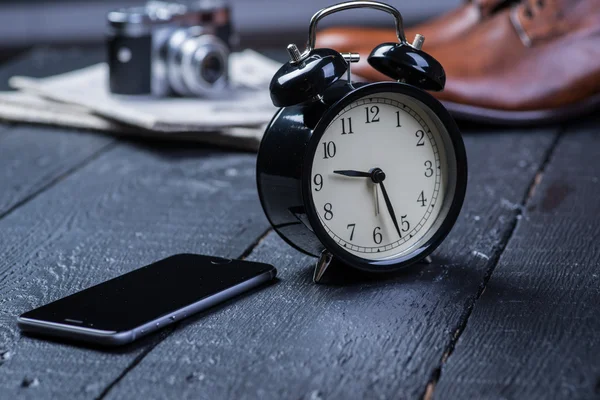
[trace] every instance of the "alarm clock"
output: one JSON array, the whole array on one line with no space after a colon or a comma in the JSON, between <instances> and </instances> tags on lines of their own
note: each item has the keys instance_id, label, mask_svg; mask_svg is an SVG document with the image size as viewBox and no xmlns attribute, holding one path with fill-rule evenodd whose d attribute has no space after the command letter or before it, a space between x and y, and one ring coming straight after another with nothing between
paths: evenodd
<instances>
[{"instance_id":1,"label":"alarm clock","mask_svg":"<svg viewBox=\"0 0 600 400\"><path fill-rule=\"evenodd\" d=\"M304 253L318 257L314 277L318 283L333 260L345 266L373 272L393 271L424 260L446 237L458 217L465 196L467 180L467 158L459 129L447 110L426 91L441 91L445 83L445 73L439 62L422 50L423 37L418 34L412 44L406 41L400 11L386 4L372 1L352 1L321 9L310 20L308 44L303 53L293 43L287 47L291 58L274 76L270 85L271 100L279 109L265 130L257 158L257 187L263 209L274 230L290 245ZM327 48L315 48L317 22L327 15L353 8L370 8L386 12L394 16L398 42L379 44L368 57L369 65L394 80L374 83L352 83L350 66L360 58L356 53L343 54Z\"/></svg>"}]
</instances>

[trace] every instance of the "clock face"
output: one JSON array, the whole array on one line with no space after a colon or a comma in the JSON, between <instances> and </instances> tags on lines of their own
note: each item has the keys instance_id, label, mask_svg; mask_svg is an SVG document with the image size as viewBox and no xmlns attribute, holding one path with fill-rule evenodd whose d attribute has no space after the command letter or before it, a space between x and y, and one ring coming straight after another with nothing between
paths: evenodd
<instances>
[{"instance_id":1,"label":"clock face","mask_svg":"<svg viewBox=\"0 0 600 400\"><path fill-rule=\"evenodd\" d=\"M408 255L433 236L447 213L452 195L448 182L453 179L454 169L448 161L453 149L448 134L441 122L422 102L400 93L386 92L367 95L350 102L334 117L321 136L312 161L310 191L318 219L327 234L344 251L366 260L382 260Z\"/></svg>"}]
</instances>

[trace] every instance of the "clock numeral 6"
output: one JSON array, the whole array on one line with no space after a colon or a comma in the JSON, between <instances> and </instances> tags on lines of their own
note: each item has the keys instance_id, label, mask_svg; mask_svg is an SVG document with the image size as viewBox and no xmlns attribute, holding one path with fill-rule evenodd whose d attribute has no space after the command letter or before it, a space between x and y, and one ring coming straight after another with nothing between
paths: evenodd
<instances>
[{"instance_id":1,"label":"clock numeral 6","mask_svg":"<svg viewBox=\"0 0 600 400\"><path fill-rule=\"evenodd\" d=\"M426 162L425 160L424 166L426 167L425 174L424 172L425 177L430 177L433 175L433 171L434 172L432 167L433 165L431 161L427 160Z\"/></svg>"},{"instance_id":2,"label":"clock numeral 6","mask_svg":"<svg viewBox=\"0 0 600 400\"><path fill-rule=\"evenodd\" d=\"M324 212L325 210L324 217L326 220L330 220L333 218L332 205L331 203L326 203L324 206Z\"/></svg>"},{"instance_id":3,"label":"clock numeral 6","mask_svg":"<svg viewBox=\"0 0 600 400\"><path fill-rule=\"evenodd\" d=\"M380 120L378 116L379 112L379 107L377 106L376 106L369 107L365 107L366 115L366 123L379 122Z\"/></svg>"},{"instance_id":4,"label":"clock numeral 6","mask_svg":"<svg viewBox=\"0 0 600 400\"><path fill-rule=\"evenodd\" d=\"M322 158L327 159L332 158L335 156L336 152L336 147L335 142L331 141L329 142L324 142L323 145L324 157Z\"/></svg>"},{"instance_id":5,"label":"clock numeral 6","mask_svg":"<svg viewBox=\"0 0 600 400\"><path fill-rule=\"evenodd\" d=\"M376 244L380 244L381 243L383 238L381 232L381 227L376 227L373 232L373 239Z\"/></svg>"},{"instance_id":6,"label":"clock numeral 6","mask_svg":"<svg viewBox=\"0 0 600 400\"><path fill-rule=\"evenodd\" d=\"M352 122L350 117L346 118L341 118L342 128L342 135L348 134L352 134L354 133L352 129ZM346 131L346 126L347 124L348 131Z\"/></svg>"},{"instance_id":7,"label":"clock numeral 6","mask_svg":"<svg viewBox=\"0 0 600 400\"><path fill-rule=\"evenodd\" d=\"M323 185L323 178L321 174L316 174L313 179L313 182L315 186L315 191L319 191L322 189Z\"/></svg>"}]
</instances>

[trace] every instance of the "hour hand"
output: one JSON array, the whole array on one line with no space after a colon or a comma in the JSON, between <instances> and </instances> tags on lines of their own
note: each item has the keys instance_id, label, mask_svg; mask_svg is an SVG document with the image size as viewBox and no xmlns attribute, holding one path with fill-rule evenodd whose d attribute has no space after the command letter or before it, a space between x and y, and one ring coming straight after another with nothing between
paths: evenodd
<instances>
[{"instance_id":1,"label":"hour hand","mask_svg":"<svg viewBox=\"0 0 600 400\"><path fill-rule=\"evenodd\" d=\"M353 170L334 170L333 173L345 176L352 177L364 177L368 178L372 177L370 172L365 172Z\"/></svg>"}]
</instances>

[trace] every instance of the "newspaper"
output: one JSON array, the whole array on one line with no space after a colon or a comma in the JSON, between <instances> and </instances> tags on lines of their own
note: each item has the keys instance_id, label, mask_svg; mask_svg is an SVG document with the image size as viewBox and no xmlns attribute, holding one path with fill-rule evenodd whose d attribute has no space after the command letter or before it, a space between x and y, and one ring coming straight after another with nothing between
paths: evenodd
<instances>
[{"instance_id":1,"label":"newspaper","mask_svg":"<svg viewBox=\"0 0 600 400\"><path fill-rule=\"evenodd\" d=\"M228 145L256 150L266 126L276 111L270 99L268 85L280 64L249 49L239 53L232 54L230 65L231 89L217 98L159 98L147 96L124 96L111 94L108 89L108 70L106 64L99 64L64 74L41 79L18 76L11 78L9 84L19 92L0 92L0 118L17 121L41 123L99 130L118 134L169 137Z\"/></svg>"},{"instance_id":2,"label":"newspaper","mask_svg":"<svg viewBox=\"0 0 600 400\"><path fill-rule=\"evenodd\" d=\"M53 125L62 125L76 128L89 129L111 132L114 131L133 130L129 126L121 124L115 121L92 114L86 109L80 106L57 102L50 100L28 93L18 92L0 92L0 115L3 119L17 122L38 123Z\"/></svg>"}]
</instances>

